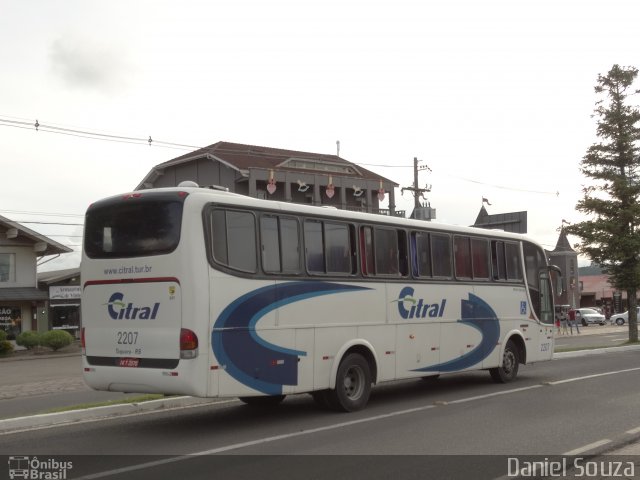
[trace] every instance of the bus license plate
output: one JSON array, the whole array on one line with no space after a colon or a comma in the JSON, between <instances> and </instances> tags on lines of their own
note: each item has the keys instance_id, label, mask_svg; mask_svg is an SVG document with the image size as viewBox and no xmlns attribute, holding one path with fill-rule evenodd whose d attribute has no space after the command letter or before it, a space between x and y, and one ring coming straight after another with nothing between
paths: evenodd
<instances>
[{"instance_id":1,"label":"bus license plate","mask_svg":"<svg viewBox=\"0 0 640 480\"><path fill-rule=\"evenodd\" d=\"M120 358L118 361L118 366L123 367L134 367L134 368L139 366L139 359L137 358Z\"/></svg>"}]
</instances>

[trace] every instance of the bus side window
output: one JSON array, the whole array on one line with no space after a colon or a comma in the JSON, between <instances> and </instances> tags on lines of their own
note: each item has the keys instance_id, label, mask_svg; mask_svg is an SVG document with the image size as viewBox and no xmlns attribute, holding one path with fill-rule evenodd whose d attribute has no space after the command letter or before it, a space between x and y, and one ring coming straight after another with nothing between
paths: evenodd
<instances>
[{"instance_id":1,"label":"bus side window","mask_svg":"<svg viewBox=\"0 0 640 480\"><path fill-rule=\"evenodd\" d=\"M360 250L362 275L371 276L375 274L374 267L374 261L373 238L372 227L360 227Z\"/></svg>"},{"instance_id":2,"label":"bus side window","mask_svg":"<svg viewBox=\"0 0 640 480\"><path fill-rule=\"evenodd\" d=\"M437 234L433 233L430 235L431 245L431 261L434 277L451 278L452 274L451 261L452 257L451 250L450 236L446 234Z\"/></svg>"},{"instance_id":3,"label":"bus side window","mask_svg":"<svg viewBox=\"0 0 640 480\"><path fill-rule=\"evenodd\" d=\"M454 244L455 274L456 278L468 279L472 278L471 248L470 239L469 237L456 235L454 238Z\"/></svg>"},{"instance_id":4,"label":"bus side window","mask_svg":"<svg viewBox=\"0 0 640 480\"><path fill-rule=\"evenodd\" d=\"M521 281L523 277L522 274L519 250L517 243L505 242L505 254L506 270L507 280L512 281Z\"/></svg>"},{"instance_id":5,"label":"bus side window","mask_svg":"<svg viewBox=\"0 0 640 480\"><path fill-rule=\"evenodd\" d=\"M375 241L374 245L375 249L375 258L376 274L387 275L400 275L399 261L398 237L395 230L384 228L376 228L374 231Z\"/></svg>"},{"instance_id":6,"label":"bus side window","mask_svg":"<svg viewBox=\"0 0 640 480\"><path fill-rule=\"evenodd\" d=\"M351 261L350 235L347 224L337 224L324 222L325 255L326 257L327 273L349 274L352 272Z\"/></svg>"},{"instance_id":7,"label":"bus side window","mask_svg":"<svg viewBox=\"0 0 640 480\"><path fill-rule=\"evenodd\" d=\"M280 238L280 251L283 273L300 273L300 246L299 225L297 220L292 218L280 218L279 226Z\"/></svg>"},{"instance_id":8,"label":"bus side window","mask_svg":"<svg viewBox=\"0 0 640 480\"><path fill-rule=\"evenodd\" d=\"M399 273L401 276L405 276L409 275L409 256L407 248L407 236L405 230L398 230L397 232L398 240L398 257Z\"/></svg>"},{"instance_id":9,"label":"bus side window","mask_svg":"<svg viewBox=\"0 0 640 480\"><path fill-rule=\"evenodd\" d=\"M495 280L506 280L507 278L506 274L505 255L505 246L503 241L499 241L493 240L491 243L491 251L492 273L492 278Z\"/></svg>"},{"instance_id":10,"label":"bus side window","mask_svg":"<svg viewBox=\"0 0 640 480\"><path fill-rule=\"evenodd\" d=\"M325 273L325 263L323 243L322 232L322 225L320 221L305 220L304 225L304 235L305 247L306 267L308 272L313 273Z\"/></svg>"},{"instance_id":11,"label":"bus side window","mask_svg":"<svg viewBox=\"0 0 640 480\"><path fill-rule=\"evenodd\" d=\"M215 209L212 214L211 220L213 256L218 263L243 272L257 273L257 250L255 216L249 212Z\"/></svg>"},{"instance_id":12,"label":"bus side window","mask_svg":"<svg viewBox=\"0 0 640 480\"><path fill-rule=\"evenodd\" d=\"M488 240L480 238L472 238L471 241L472 263L473 271L473 279L488 280L490 276L489 271L489 245Z\"/></svg>"},{"instance_id":13,"label":"bus side window","mask_svg":"<svg viewBox=\"0 0 640 480\"><path fill-rule=\"evenodd\" d=\"M423 277L431 277L432 275L430 236L426 233L414 233L413 238L413 247L415 248L416 262L415 269L414 271L416 276Z\"/></svg>"}]
</instances>

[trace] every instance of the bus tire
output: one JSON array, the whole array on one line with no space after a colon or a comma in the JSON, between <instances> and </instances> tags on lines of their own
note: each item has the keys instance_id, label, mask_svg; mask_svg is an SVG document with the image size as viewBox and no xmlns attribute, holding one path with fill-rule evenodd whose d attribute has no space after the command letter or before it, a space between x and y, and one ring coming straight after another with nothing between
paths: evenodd
<instances>
[{"instance_id":1,"label":"bus tire","mask_svg":"<svg viewBox=\"0 0 640 480\"><path fill-rule=\"evenodd\" d=\"M273 406L277 405L283 401L286 395L274 395L270 396L259 396L243 397L239 397L239 400L246 404L250 406L263 407Z\"/></svg>"},{"instance_id":2,"label":"bus tire","mask_svg":"<svg viewBox=\"0 0 640 480\"><path fill-rule=\"evenodd\" d=\"M501 366L495 368L491 368L489 371L492 378L496 383L507 383L515 379L517 375L520 361L520 353L515 343L512 340L508 341L503 354L503 357Z\"/></svg>"},{"instance_id":3,"label":"bus tire","mask_svg":"<svg viewBox=\"0 0 640 480\"><path fill-rule=\"evenodd\" d=\"M359 410L365 407L368 401L370 395L372 382L370 366L366 359L361 355L357 353L352 353L345 356L342 360L338 368L336 378L336 389L326 391L325 396L328 405L332 409L345 412L351 412Z\"/></svg>"}]
</instances>

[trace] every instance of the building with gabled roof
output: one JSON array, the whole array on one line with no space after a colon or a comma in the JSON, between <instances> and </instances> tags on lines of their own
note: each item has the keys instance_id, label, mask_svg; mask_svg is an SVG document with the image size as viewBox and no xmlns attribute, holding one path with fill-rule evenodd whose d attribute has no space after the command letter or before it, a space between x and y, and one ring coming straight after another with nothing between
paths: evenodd
<instances>
[{"instance_id":1,"label":"building with gabled roof","mask_svg":"<svg viewBox=\"0 0 640 480\"><path fill-rule=\"evenodd\" d=\"M183 181L193 181L201 186L220 185L233 192L259 198L307 204L332 206L337 208L400 216L405 214L395 210L395 188L398 184L367 169L346 160L337 155L323 154L224 142L218 142L207 147L199 149L155 166L141 181L135 190L174 186ZM385 198L389 198L389 209L380 209L380 203Z\"/></svg>"},{"instance_id":2,"label":"building with gabled roof","mask_svg":"<svg viewBox=\"0 0 640 480\"><path fill-rule=\"evenodd\" d=\"M46 303L48 299L48 293L38 289L36 272L38 260L47 256L69 253L74 250L5 217L0 216L0 328L8 333L11 339L22 331L29 330L47 329L48 324Z\"/></svg>"}]
</instances>

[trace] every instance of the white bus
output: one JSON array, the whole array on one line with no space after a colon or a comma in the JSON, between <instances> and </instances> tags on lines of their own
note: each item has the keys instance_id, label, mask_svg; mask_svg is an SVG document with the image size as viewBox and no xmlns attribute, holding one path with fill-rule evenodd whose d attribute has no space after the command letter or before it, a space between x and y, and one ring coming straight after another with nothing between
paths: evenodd
<instances>
[{"instance_id":1,"label":"white bus","mask_svg":"<svg viewBox=\"0 0 640 480\"><path fill-rule=\"evenodd\" d=\"M319 404L343 411L359 410L367 404L372 386L380 382L483 369L498 383L514 380L520 364L552 359L554 343L554 309L549 266L543 248L522 235L251 198L214 189L179 187L137 191L92 203L86 213L82 265L82 329L84 380L97 390L178 394L202 397L237 397L249 404L279 403L288 394L310 393Z\"/></svg>"}]
</instances>

